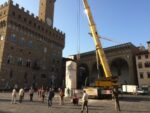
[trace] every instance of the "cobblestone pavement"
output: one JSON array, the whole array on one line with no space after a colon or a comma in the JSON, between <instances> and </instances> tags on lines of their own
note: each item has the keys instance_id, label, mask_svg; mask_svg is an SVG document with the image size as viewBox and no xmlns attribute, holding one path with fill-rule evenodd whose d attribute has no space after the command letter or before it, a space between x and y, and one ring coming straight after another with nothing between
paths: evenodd
<instances>
[{"instance_id":1,"label":"cobblestone pavement","mask_svg":"<svg viewBox=\"0 0 150 113\"><path fill-rule=\"evenodd\" d=\"M70 99L69 98L65 98L65 104L61 106L60 104L59 106L59 99L57 95L54 99L53 106L49 108L48 109L46 100L43 104L37 97L37 95L34 95L34 102L29 102L29 97L27 93L24 100L20 105L19 103L15 104L11 104L10 100L11 96L11 94L9 93L0 93L0 113L80 113L81 106L81 102L79 105L80 106L75 106L70 103ZM148 96L123 96L123 97L120 102L121 108L121 113L150 113L150 97ZM114 102L111 100L98 100L94 99L96 100L89 100L89 113L116 113L116 111L114 109Z\"/></svg>"}]
</instances>

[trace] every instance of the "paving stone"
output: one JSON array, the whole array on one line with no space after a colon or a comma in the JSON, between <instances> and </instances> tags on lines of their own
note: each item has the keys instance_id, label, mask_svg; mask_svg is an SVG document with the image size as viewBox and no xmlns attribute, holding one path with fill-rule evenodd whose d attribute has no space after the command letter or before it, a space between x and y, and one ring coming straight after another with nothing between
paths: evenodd
<instances>
[{"instance_id":1,"label":"paving stone","mask_svg":"<svg viewBox=\"0 0 150 113\"><path fill-rule=\"evenodd\" d=\"M81 107L81 103L77 106L75 106L70 102L70 98L65 98L65 104L61 106L60 104L59 106L59 99L58 95L55 96L52 107L48 108L46 99L44 103L40 102L42 101L38 98L37 94L34 95L34 102L29 102L29 96L26 92L25 97L23 103L19 104L20 103L15 104L11 104L11 93L0 93L0 113L80 113ZM126 96L125 98L120 100L121 112L119 113L150 113L150 97L148 96L140 96L136 97L132 96ZM114 108L114 101L112 100L95 100L97 99L91 100L90 98L89 103L89 113L117 113Z\"/></svg>"}]
</instances>

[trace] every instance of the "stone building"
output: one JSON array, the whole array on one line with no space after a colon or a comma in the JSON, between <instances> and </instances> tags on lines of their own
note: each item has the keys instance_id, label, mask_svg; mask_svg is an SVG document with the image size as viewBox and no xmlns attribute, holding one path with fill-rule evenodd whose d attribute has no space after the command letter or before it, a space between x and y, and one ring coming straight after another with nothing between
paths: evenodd
<instances>
[{"instance_id":1,"label":"stone building","mask_svg":"<svg viewBox=\"0 0 150 113\"><path fill-rule=\"evenodd\" d=\"M137 69L138 81L140 87L150 87L150 41L146 43L148 43L148 50L145 49L145 50L142 49L136 56L136 65Z\"/></svg>"},{"instance_id":2,"label":"stone building","mask_svg":"<svg viewBox=\"0 0 150 113\"><path fill-rule=\"evenodd\" d=\"M30 14L29 10L25 11L23 7L20 8L18 4L14 5L12 0L8 1L0 6L0 88L7 88L12 87L16 84L21 87L38 86L45 86L52 85L55 87L59 87L61 83L61 77L62 51L64 47L65 43L65 34L59 30L53 27L53 23L54 7L55 0L40 0L40 4L39 17L35 17L33 13Z\"/></svg>"},{"instance_id":3,"label":"stone building","mask_svg":"<svg viewBox=\"0 0 150 113\"><path fill-rule=\"evenodd\" d=\"M139 49L131 43L126 43L124 44L118 45L106 48L104 48L104 51L106 55L112 74L112 75L119 76L119 83L122 84L138 84L137 78L136 67L136 63L135 56L139 51ZM94 84L96 79L98 79L98 74L97 67L99 67L99 75L100 77L104 76L104 73L101 65L99 66L97 66L96 60L96 56L95 51L89 51L91 52L81 53L80 55L80 59L78 63L78 81L78 88L80 88L84 86L85 85L90 85ZM78 55L74 55L75 58Z\"/></svg>"}]
</instances>

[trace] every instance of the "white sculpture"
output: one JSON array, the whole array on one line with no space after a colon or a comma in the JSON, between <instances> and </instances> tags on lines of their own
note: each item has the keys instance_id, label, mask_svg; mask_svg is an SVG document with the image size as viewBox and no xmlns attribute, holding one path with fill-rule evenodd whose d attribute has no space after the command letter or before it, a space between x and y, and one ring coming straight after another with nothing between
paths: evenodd
<instances>
[{"instance_id":1,"label":"white sculpture","mask_svg":"<svg viewBox=\"0 0 150 113\"><path fill-rule=\"evenodd\" d=\"M65 92L66 96L69 96L73 93L71 92L77 88L77 64L75 62L71 61L67 61L66 64L66 91Z\"/></svg>"}]
</instances>

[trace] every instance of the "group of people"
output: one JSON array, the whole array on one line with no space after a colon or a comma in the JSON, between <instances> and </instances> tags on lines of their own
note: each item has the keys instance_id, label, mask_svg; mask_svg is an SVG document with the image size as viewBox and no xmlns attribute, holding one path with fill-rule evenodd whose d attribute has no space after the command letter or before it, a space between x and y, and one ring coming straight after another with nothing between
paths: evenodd
<instances>
[{"instance_id":1,"label":"group of people","mask_svg":"<svg viewBox=\"0 0 150 113\"><path fill-rule=\"evenodd\" d=\"M47 99L48 107L51 107L53 102L53 99L55 95L54 89L50 88L49 89L47 92ZM83 101L82 108L81 112L85 111L84 110L85 107L87 112L88 113L88 96L86 92L84 91L83 95L82 100ZM46 90L43 89L45 88L40 88L37 92L39 97L43 99L41 99L42 101L43 103L45 99L45 97ZM64 105L64 95L65 97L64 91L63 89L59 89L59 101L60 99L59 103L60 105ZM19 99L19 103L22 103L23 98L24 100L25 92L23 88L22 87L19 91L18 95ZM12 92L12 97L11 102L12 104L16 104L17 92L16 88L14 88ZM31 87L29 90L29 95L30 99L28 100L33 101L34 89ZM75 94L72 99L73 104L78 104L78 100L79 102L77 95Z\"/></svg>"},{"instance_id":2,"label":"group of people","mask_svg":"<svg viewBox=\"0 0 150 113\"><path fill-rule=\"evenodd\" d=\"M17 93L17 89L15 87L12 92L12 97L11 102L12 104L16 104ZM19 91L18 95L19 99L19 103L22 103L22 101L24 98L25 92L23 88L22 87ZM34 91L32 87L29 91L30 101L33 101L33 97Z\"/></svg>"},{"instance_id":3,"label":"group of people","mask_svg":"<svg viewBox=\"0 0 150 113\"><path fill-rule=\"evenodd\" d=\"M41 88L39 88L38 91L38 95L39 97L42 101L43 103L45 99L45 95L46 91L43 87Z\"/></svg>"},{"instance_id":4,"label":"group of people","mask_svg":"<svg viewBox=\"0 0 150 113\"><path fill-rule=\"evenodd\" d=\"M16 104L16 102L17 92L15 88L14 88L12 92L12 100L11 101L13 105L13 103ZM24 89L22 87L19 91L18 95L19 97L19 103L21 103L23 98L24 98Z\"/></svg>"},{"instance_id":5,"label":"group of people","mask_svg":"<svg viewBox=\"0 0 150 113\"><path fill-rule=\"evenodd\" d=\"M88 95L84 89L82 99L82 106L81 113L83 113L83 112L86 107L86 112L88 113ZM50 88L49 89L47 92L47 99L48 107L51 107L53 102L53 99L55 95L54 89ZM115 107L117 111L120 111L120 107L119 102L118 93L117 89L114 89L112 90L113 98L115 101ZM59 89L59 104L62 105L64 104L64 95L65 97L64 91L63 89ZM45 97L46 90L43 89L45 88L40 88L38 91L38 95L41 99L43 103L45 99ZM25 92L23 88L22 87L19 91L18 95L19 97L19 103L22 103L23 97L24 99ZM11 102L12 104L16 104L16 102L17 92L15 88L14 88L12 92L12 98ZM76 104L78 105L79 98L78 98L76 94L75 93L72 99L72 103L75 105ZM33 101L34 89L31 87L29 90L30 101Z\"/></svg>"}]
</instances>

